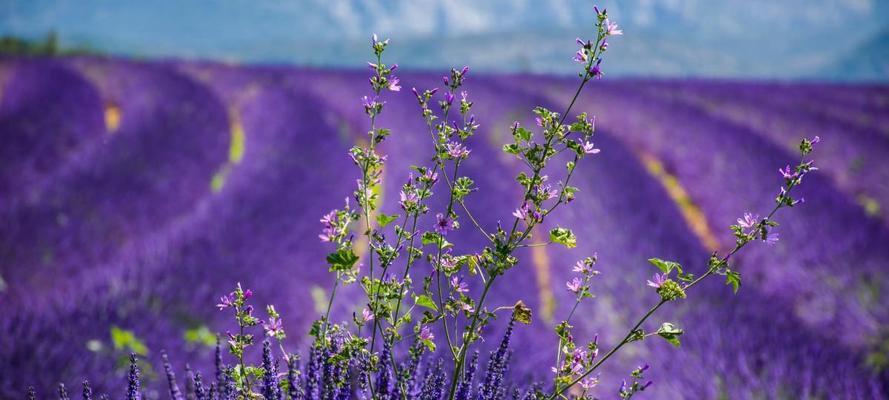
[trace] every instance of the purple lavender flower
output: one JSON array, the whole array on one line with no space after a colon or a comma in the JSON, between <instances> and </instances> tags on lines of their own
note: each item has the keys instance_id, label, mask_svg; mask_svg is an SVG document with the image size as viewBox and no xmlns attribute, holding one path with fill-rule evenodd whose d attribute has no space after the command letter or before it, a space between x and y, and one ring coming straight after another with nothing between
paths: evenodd
<instances>
[{"instance_id":1,"label":"purple lavender flower","mask_svg":"<svg viewBox=\"0 0 889 400\"><path fill-rule=\"evenodd\" d=\"M439 400L443 393L445 376L443 368L443 363L440 358L434 370L426 374L426 377L421 387L418 400Z\"/></svg>"},{"instance_id":2,"label":"purple lavender flower","mask_svg":"<svg viewBox=\"0 0 889 400\"><path fill-rule=\"evenodd\" d=\"M445 102L447 105L451 105L452 104L455 97L449 90L448 92L445 92L444 96L445 98Z\"/></svg>"},{"instance_id":3,"label":"purple lavender flower","mask_svg":"<svg viewBox=\"0 0 889 400\"><path fill-rule=\"evenodd\" d=\"M508 350L515 319L510 319L505 333L497 350L491 354L486 372L485 380L480 389L478 396L478 400L494 400L502 398L504 389L503 385L504 375L508 368L510 355Z\"/></svg>"},{"instance_id":4,"label":"purple lavender flower","mask_svg":"<svg viewBox=\"0 0 889 400\"><path fill-rule=\"evenodd\" d=\"M202 374L198 371L194 376L194 389L193 393L196 400L208 400L205 388L203 382Z\"/></svg>"},{"instance_id":5,"label":"purple lavender flower","mask_svg":"<svg viewBox=\"0 0 889 400\"><path fill-rule=\"evenodd\" d=\"M83 390L82 393L83 400L92 400L93 398L93 393L88 380L83 380L82 383Z\"/></svg>"},{"instance_id":6,"label":"purple lavender flower","mask_svg":"<svg viewBox=\"0 0 889 400\"><path fill-rule=\"evenodd\" d=\"M299 373L299 361L297 355L290 355L287 359L288 372L287 373L287 379L289 383L288 390L288 395L291 400L304 400L304 395L302 384L302 374Z\"/></svg>"},{"instance_id":7,"label":"purple lavender flower","mask_svg":"<svg viewBox=\"0 0 889 400\"><path fill-rule=\"evenodd\" d=\"M472 396L472 384L479 362L479 355L478 351L475 351L463 374L462 378L459 383L454 400L469 400Z\"/></svg>"},{"instance_id":8,"label":"purple lavender flower","mask_svg":"<svg viewBox=\"0 0 889 400\"><path fill-rule=\"evenodd\" d=\"M70 398L65 387L63 383L60 383L58 387L59 399L60 400L70 400Z\"/></svg>"},{"instance_id":9,"label":"purple lavender flower","mask_svg":"<svg viewBox=\"0 0 889 400\"><path fill-rule=\"evenodd\" d=\"M362 311L362 319L365 323L370 321L374 319L374 314L368 308L364 308Z\"/></svg>"},{"instance_id":10,"label":"purple lavender flower","mask_svg":"<svg viewBox=\"0 0 889 400\"><path fill-rule=\"evenodd\" d=\"M174 373L166 352L161 353L165 374L168 382L170 395L171 400L182 400L182 395L176 381L175 373Z\"/></svg>"},{"instance_id":11,"label":"purple lavender flower","mask_svg":"<svg viewBox=\"0 0 889 400\"><path fill-rule=\"evenodd\" d=\"M668 277L666 273L662 274L655 273L653 276L652 280L648 280L647 283L648 286L658 289L659 288L668 280Z\"/></svg>"},{"instance_id":12,"label":"purple lavender flower","mask_svg":"<svg viewBox=\"0 0 889 400\"><path fill-rule=\"evenodd\" d=\"M278 380L275 366L272 360L270 340L263 340L262 362L263 374L262 394L266 400L278 400Z\"/></svg>"},{"instance_id":13,"label":"purple lavender flower","mask_svg":"<svg viewBox=\"0 0 889 400\"><path fill-rule=\"evenodd\" d=\"M128 378L127 400L141 400L140 381L140 371L137 364L137 358L135 353L130 353L130 366Z\"/></svg>"}]
</instances>

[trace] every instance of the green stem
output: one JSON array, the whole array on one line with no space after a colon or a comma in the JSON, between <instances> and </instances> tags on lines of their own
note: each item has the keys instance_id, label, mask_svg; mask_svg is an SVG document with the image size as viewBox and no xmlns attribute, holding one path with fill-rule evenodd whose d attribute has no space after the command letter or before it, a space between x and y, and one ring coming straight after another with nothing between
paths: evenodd
<instances>
[{"instance_id":1,"label":"green stem","mask_svg":"<svg viewBox=\"0 0 889 400\"><path fill-rule=\"evenodd\" d=\"M554 393L547 398L551 400L561 395L566 391L596 370L598 367L630 341L632 335L651 315L668 301L661 299L657 304L650 309L643 315L620 342L580 376L575 379L563 388L555 388ZM683 288L687 291L709 276L715 273L716 269L712 268L708 268L707 272L702 275ZM758 230L766 220L770 220L774 215L783 206L779 204L772 209L768 216L758 223L753 230L754 232ZM722 259L723 263L727 262L730 258L750 241L738 244L727 254Z\"/></svg>"},{"instance_id":2,"label":"green stem","mask_svg":"<svg viewBox=\"0 0 889 400\"><path fill-rule=\"evenodd\" d=\"M480 297L479 303L474 311L469 327L467 335L467 341L460 348L459 354L452 377L450 385L449 399L453 400L456 393L456 387L458 382L458 378L461 374L465 361L466 354L476 327L481 308L481 303L483 303L495 279L499 275L492 275L485 286Z\"/></svg>"}]
</instances>

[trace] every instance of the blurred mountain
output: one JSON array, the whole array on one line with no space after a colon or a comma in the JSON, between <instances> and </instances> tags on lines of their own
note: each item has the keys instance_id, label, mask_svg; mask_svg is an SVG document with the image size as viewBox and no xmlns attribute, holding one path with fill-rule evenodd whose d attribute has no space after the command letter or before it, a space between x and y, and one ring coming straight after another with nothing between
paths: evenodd
<instances>
[{"instance_id":1,"label":"blurred mountain","mask_svg":"<svg viewBox=\"0 0 889 400\"><path fill-rule=\"evenodd\" d=\"M847 54L842 59L829 69L822 71L823 75L832 77L839 80L850 79L860 79L878 81L885 81L889 75L889 30L886 30L872 39L867 41Z\"/></svg>"},{"instance_id":2,"label":"blurred mountain","mask_svg":"<svg viewBox=\"0 0 889 400\"><path fill-rule=\"evenodd\" d=\"M264 1L234 0L212 4L166 0L144 2L131 0L118 2L113 8L102 2L71 2L60 0L0 3L0 33L42 38L50 29L59 32L61 46L87 46L116 54L150 57L209 58L240 62L264 62L343 67L364 63L368 37L372 31L393 39L392 55L406 67L440 69L460 62L488 71L573 72L574 36L594 36L592 2L587 0L559 0L543 2L531 0L372 1L344 0ZM613 42L609 64L615 75L788 79L813 78L864 80L886 80L887 53L870 51L885 42L885 32L889 31L889 2L880 0L745 0L639 0L632 3L607 0L599 2L627 33ZM844 66L844 73L836 74L838 65Z\"/></svg>"}]
</instances>

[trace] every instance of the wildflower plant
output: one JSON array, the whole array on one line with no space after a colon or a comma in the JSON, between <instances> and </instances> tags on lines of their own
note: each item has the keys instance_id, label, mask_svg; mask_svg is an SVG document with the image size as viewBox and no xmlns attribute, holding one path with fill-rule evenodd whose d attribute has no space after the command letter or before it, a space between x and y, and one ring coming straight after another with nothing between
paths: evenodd
<instances>
[{"instance_id":1,"label":"wildflower plant","mask_svg":"<svg viewBox=\"0 0 889 400\"><path fill-rule=\"evenodd\" d=\"M511 358L509 346L513 330L532 322L532 310L519 298L512 306L492 308L486 301L491 289L519 263L519 249L535 246L559 245L574 249L579 239L569 227L554 227L543 240L532 241L533 232L561 207L571 204L579 192L571 180L579 165L603 151L595 146L596 116L570 114L584 87L603 76L602 64L611 38L624 34L604 10L596 8L595 39L577 41L579 48L573 60L581 64L578 86L565 110L560 112L543 107L534 108L535 125L524 126L517 122L508 128L512 139L501 150L522 162L523 170L515 177L522 194L503 216L510 219L493 227L481 226L468 204L477 189L472 179L461 174L461 167L474 153L467 140L477 133L481 122L473 112L474 102L463 86L469 75L469 67L454 68L442 78L440 87L410 90L428 132L431 157L428 165L413 166L398 195L398 214L381 213L379 189L387 156L377 147L393 133L378 124L378 117L387 110L387 97L402 94L396 64L386 64L383 56L390 42L373 35L370 91L360 102L368 119L367 139L347 152L357 169L356 187L343 206L322 216L319 241L330 248L326 260L334 279L324 314L310 327L311 346L304 358L284 350L284 319L271 304L260 317L251 302L254 293L238 284L232 292L220 298L217 308L234 316L237 328L217 343L215 378L206 380L199 374L188 373L184 394L164 353L163 358L171 398L222 399L467 399L492 400L505 398L508 387L525 390L518 397L530 399L593 398L598 390L602 365L627 344L657 336L678 347L684 330L676 322L662 321L654 330L645 324L667 303L685 300L700 281L720 275L735 293L741 287L741 274L730 262L733 255L756 240L772 244L777 239L775 215L779 209L794 207L804 201L791 196L806 174L817 169L806 158L820 138L800 143L801 162L780 170L782 181L773 209L762 218L747 212L731 228L736 246L725 254L714 252L700 276L685 271L678 262L653 258L648 260L656 272L645 284L653 289L655 302L630 328L620 341L606 348L595 336L587 341L575 336L571 323L581 303L593 298L598 255L584 257L573 266L574 274L564 286L576 299L569 313L555 325L556 346L552 380L525 387L508 383L507 376ZM330 319L339 286L358 285L364 291L363 308L349 321L337 322ZM507 319L506 329L484 370L479 369L478 342L486 336L493 320ZM631 398L653 384L643 376L650 366L637 367L616 391L620 398ZM474 230L486 240L479 251L463 252L447 238L460 228ZM128 377L127 399L141 399L139 367L134 353ZM431 267L431 273L416 280L412 273L419 265ZM443 208L435 210L430 199L437 194L447 199ZM369 244L364 260L355 251L359 239ZM262 354L260 363L251 363L250 351ZM563 179L554 183L549 177L564 170ZM84 383L84 398L93 397L88 384ZM59 388L60 397L68 398L64 387ZM228 348L229 357L223 357L222 347ZM423 357L433 353L431 362Z\"/></svg>"}]
</instances>

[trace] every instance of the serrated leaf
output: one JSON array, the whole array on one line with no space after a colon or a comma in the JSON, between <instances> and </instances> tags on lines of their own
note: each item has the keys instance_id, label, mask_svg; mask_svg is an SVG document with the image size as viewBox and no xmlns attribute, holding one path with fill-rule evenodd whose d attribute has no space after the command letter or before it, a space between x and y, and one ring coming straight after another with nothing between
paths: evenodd
<instances>
[{"instance_id":1,"label":"serrated leaf","mask_svg":"<svg viewBox=\"0 0 889 400\"><path fill-rule=\"evenodd\" d=\"M380 213L382 214L377 215L376 220L377 222L380 227L385 227L398 219L398 215L392 214L394 215L388 215L384 214Z\"/></svg>"},{"instance_id":2,"label":"serrated leaf","mask_svg":"<svg viewBox=\"0 0 889 400\"><path fill-rule=\"evenodd\" d=\"M660 327L657 332L658 335L663 338L676 347L680 346L679 336L681 336L684 332L683 330L673 324L669 322L664 322Z\"/></svg>"},{"instance_id":3,"label":"serrated leaf","mask_svg":"<svg viewBox=\"0 0 889 400\"><path fill-rule=\"evenodd\" d=\"M453 246L453 244L449 242L441 235L437 233L430 231L425 231L421 237L421 241L423 245L438 244L440 243L442 249L447 249Z\"/></svg>"},{"instance_id":4,"label":"serrated leaf","mask_svg":"<svg viewBox=\"0 0 889 400\"><path fill-rule=\"evenodd\" d=\"M518 144L512 143L503 146L503 151L509 154L518 155L521 151L521 149Z\"/></svg>"},{"instance_id":5,"label":"serrated leaf","mask_svg":"<svg viewBox=\"0 0 889 400\"><path fill-rule=\"evenodd\" d=\"M425 295L415 295L414 300L417 305L428 308L432 310L437 312L438 309L435 303L429 296Z\"/></svg>"},{"instance_id":6,"label":"serrated leaf","mask_svg":"<svg viewBox=\"0 0 889 400\"><path fill-rule=\"evenodd\" d=\"M651 258L647 260L653 265L660 269L663 273L668 274L673 270L677 270L679 274L682 274L682 269L680 264L676 262L663 260L658 258Z\"/></svg>"},{"instance_id":7,"label":"serrated leaf","mask_svg":"<svg viewBox=\"0 0 889 400\"><path fill-rule=\"evenodd\" d=\"M525 142L529 142L531 140L533 136L533 132L523 127L519 127L515 132L515 137L520 140Z\"/></svg>"},{"instance_id":8,"label":"serrated leaf","mask_svg":"<svg viewBox=\"0 0 889 400\"><path fill-rule=\"evenodd\" d=\"M326 259L330 266L330 271L335 271L342 272L351 270L359 258L350 248L344 248L328 255Z\"/></svg>"},{"instance_id":9,"label":"serrated leaf","mask_svg":"<svg viewBox=\"0 0 889 400\"><path fill-rule=\"evenodd\" d=\"M733 289L733 293L737 293L741 285L741 277L739 272L732 270L726 270L726 284L731 285Z\"/></svg>"},{"instance_id":10,"label":"serrated leaf","mask_svg":"<svg viewBox=\"0 0 889 400\"><path fill-rule=\"evenodd\" d=\"M576 247L576 237L571 229L560 228L555 228L550 231L550 240L554 243L561 244L568 248L572 248Z\"/></svg>"}]
</instances>

